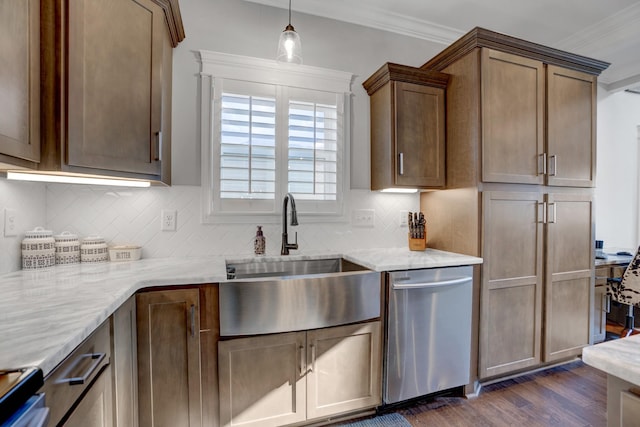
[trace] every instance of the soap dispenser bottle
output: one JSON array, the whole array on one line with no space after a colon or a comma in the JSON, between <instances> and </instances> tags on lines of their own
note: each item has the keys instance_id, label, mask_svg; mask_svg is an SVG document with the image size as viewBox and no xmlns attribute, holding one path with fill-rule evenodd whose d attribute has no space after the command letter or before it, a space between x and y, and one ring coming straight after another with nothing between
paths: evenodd
<instances>
[{"instance_id":1,"label":"soap dispenser bottle","mask_svg":"<svg viewBox=\"0 0 640 427\"><path fill-rule=\"evenodd\" d=\"M265 253L266 246L266 242L265 238L263 234L262 227L261 225L258 225L254 242L254 251L255 255L264 255Z\"/></svg>"}]
</instances>

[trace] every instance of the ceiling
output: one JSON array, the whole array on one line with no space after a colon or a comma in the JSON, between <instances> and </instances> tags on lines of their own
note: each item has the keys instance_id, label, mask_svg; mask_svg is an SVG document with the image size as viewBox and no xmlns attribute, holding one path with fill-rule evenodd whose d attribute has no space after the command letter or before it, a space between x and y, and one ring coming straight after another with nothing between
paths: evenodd
<instances>
[{"instance_id":1,"label":"ceiling","mask_svg":"<svg viewBox=\"0 0 640 427\"><path fill-rule=\"evenodd\" d=\"M602 73L599 79L608 89L614 91L640 85L640 0L519 0L385 0L293 0L292 6L293 11L329 18L388 31L443 44L443 48L473 28L477 26L611 63L610 67ZM252 2L286 9L290 5L286 0L246 0Z\"/></svg>"}]
</instances>

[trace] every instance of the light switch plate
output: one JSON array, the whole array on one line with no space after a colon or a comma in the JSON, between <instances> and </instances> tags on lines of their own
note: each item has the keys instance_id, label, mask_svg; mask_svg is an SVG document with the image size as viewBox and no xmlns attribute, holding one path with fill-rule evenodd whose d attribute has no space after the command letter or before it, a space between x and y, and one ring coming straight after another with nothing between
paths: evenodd
<instances>
[{"instance_id":1,"label":"light switch plate","mask_svg":"<svg viewBox=\"0 0 640 427\"><path fill-rule=\"evenodd\" d=\"M177 225L177 210L161 210L161 231L176 231Z\"/></svg>"},{"instance_id":2,"label":"light switch plate","mask_svg":"<svg viewBox=\"0 0 640 427\"><path fill-rule=\"evenodd\" d=\"M14 209L5 208L4 213L4 236L8 237L17 236L17 211Z\"/></svg>"},{"instance_id":3,"label":"light switch plate","mask_svg":"<svg viewBox=\"0 0 640 427\"><path fill-rule=\"evenodd\" d=\"M399 220L399 227L403 228L407 228L408 226L408 210L402 210L400 211L399 212L400 215Z\"/></svg>"},{"instance_id":4,"label":"light switch plate","mask_svg":"<svg viewBox=\"0 0 640 427\"><path fill-rule=\"evenodd\" d=\"M352 211L352 225L359 227L374 227L375 223L374 221L375 215L375 210L371 209L358 209Z\"/></svg>"}]
</instances>

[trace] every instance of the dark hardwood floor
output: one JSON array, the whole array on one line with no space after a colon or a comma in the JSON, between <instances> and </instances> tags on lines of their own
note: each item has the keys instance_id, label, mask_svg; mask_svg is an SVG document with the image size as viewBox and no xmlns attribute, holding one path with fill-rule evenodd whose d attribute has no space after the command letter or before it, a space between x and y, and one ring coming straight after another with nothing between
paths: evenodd
<instances>
[{"instance_id":1,"label":"dark hardwood floor","mask_svg":"<svg viewBox=\"0 0 640 427\"><path fill-rule=\"evenodd\" d=\"M413 426L449 427L486 426L516 426L523 427L546 426L559 426L563 427L582 426L606 427L606 374L587 365L580 361L575 361L570 363L482 387L479 397L469 399L449 397L440 397L430 401L419 402L409 407L393 410L403 415Z\"/></svg>"}]
</instances>

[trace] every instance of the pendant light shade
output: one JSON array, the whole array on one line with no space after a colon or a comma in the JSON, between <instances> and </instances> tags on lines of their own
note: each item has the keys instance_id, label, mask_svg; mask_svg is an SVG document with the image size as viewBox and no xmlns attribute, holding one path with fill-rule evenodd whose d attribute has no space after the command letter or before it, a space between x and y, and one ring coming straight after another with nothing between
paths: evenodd
<instances>
[{"instance_id":1,"label":"pendant light shade","mask_svg":"<svg viewBox=\"0 0 640 427\"><path fill-rule=\"evenodd\" d=\"M278 46L277 56L276 58L278 61L291 63L302 64L301 45L300 37L291 24L291 0L289 2L289 22L282 33L280 34Z\"/></svg>"}]
</instances>

